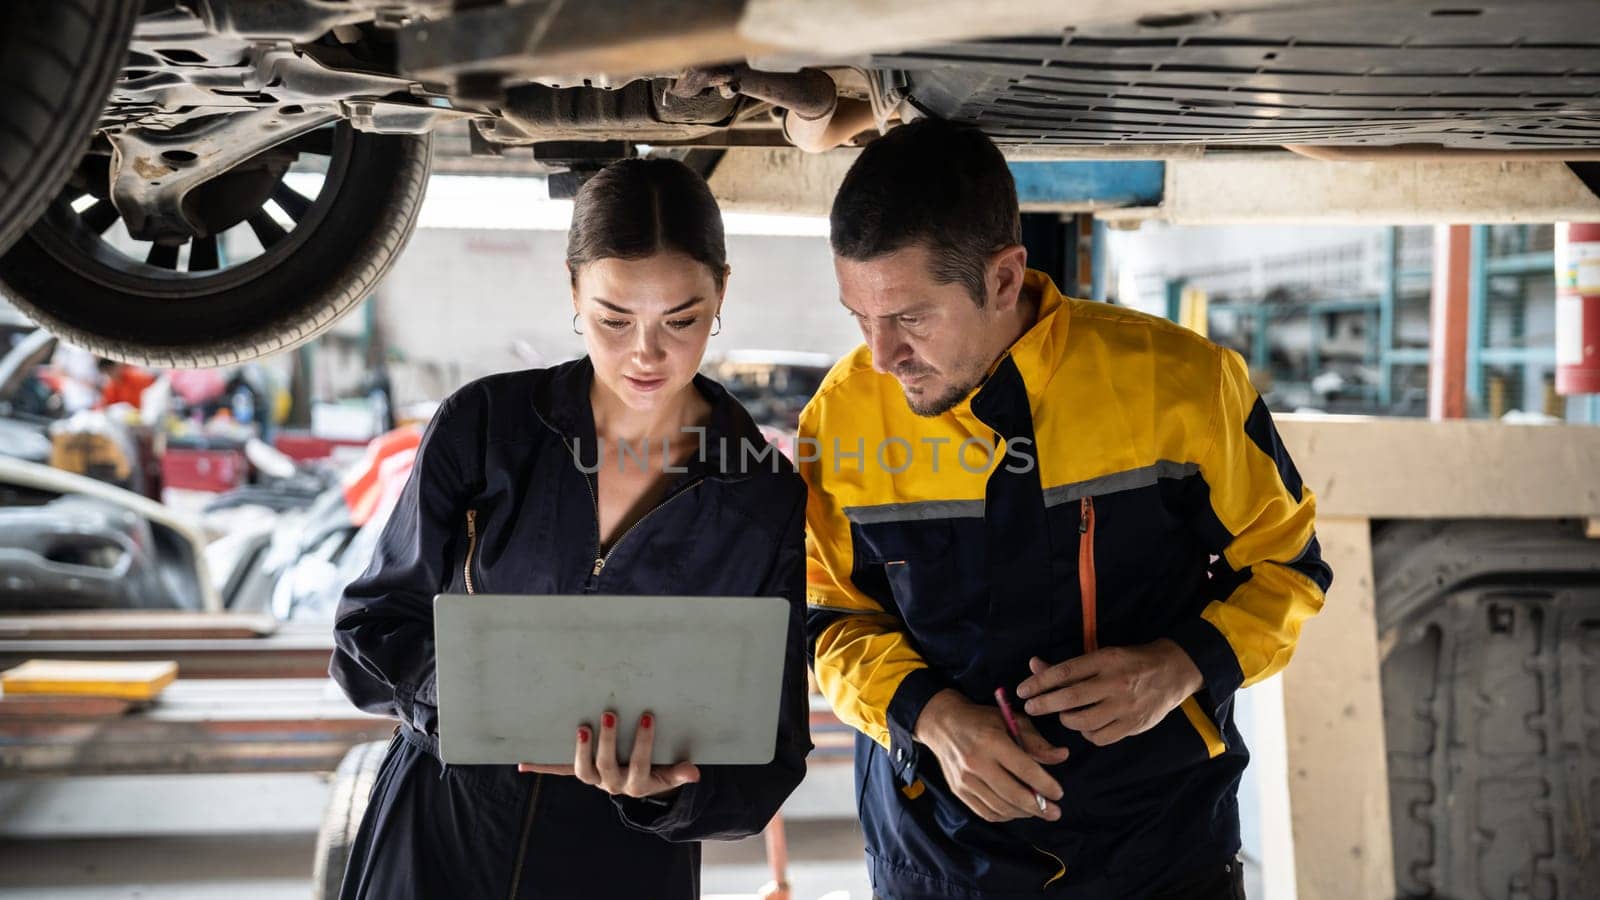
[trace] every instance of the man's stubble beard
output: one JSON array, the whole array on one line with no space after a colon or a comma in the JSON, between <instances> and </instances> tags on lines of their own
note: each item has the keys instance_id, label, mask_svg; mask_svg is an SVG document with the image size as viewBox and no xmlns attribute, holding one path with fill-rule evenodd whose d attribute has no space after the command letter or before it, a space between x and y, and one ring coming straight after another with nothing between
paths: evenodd
<instances>
[{"instance_id":1,"label":"man's stubble beard","mask_svg":"<svg viewBox=\"0 0 1600 900\"><path fill-rule=\"evenodd\" d=\"M986 380L987 366L979 367L974 366L975 372L961 383L941 393L930 400L919 400L903 389L903 393L911 411L919 417L932 418L942 415L960 404L969 394Z\"/></svg>"}]
</instances>

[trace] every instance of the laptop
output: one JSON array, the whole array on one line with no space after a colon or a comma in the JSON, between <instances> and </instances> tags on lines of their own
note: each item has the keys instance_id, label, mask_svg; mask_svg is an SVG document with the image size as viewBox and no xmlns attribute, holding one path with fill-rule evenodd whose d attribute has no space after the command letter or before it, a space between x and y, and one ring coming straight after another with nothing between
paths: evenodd
<instances>
[{"instance_id":1,"label":"laptop","mask_svg":"<svg viewBox=\"0 0 1600 900\"><path fill-rule=\"evenodd\" d=\"M649 710L656 718L652 764L765 764L774 758L790 604L782 598L582 595L571 596L440 594L434 599L440 753L447 764L572 764L578 725L587 722L597 730L606 709L618 714L618 757L627 760L639 716Z\"/></svg>"}]
</instances>

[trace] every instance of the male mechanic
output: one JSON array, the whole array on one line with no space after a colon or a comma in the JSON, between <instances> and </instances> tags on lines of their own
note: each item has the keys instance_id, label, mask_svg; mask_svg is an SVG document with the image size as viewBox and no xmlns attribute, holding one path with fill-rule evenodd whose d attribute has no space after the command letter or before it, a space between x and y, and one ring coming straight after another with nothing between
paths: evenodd
<instances>
[{"instance_id":1,"label":"male mechanic","mask_svg":"<svg viewBox=\"0 0 1600 900\"><path fill-rule=\"evenodd\" d=\"M850 168L832 208L831 237L842 303L859 324L866 342L835 366L801 416L799 455L809 488L808 622L817 682L840 718L856 728L859 805L875 892L883 900L938 898L1242 898L1237 786L1249 756L1231 715L1234 692L1281 670L1332 579L1314 534L1314 505L1238 355L1166 321L1110 305L1064 298L1047 276L1027 269L1014 184L1002 154L980 132L922 119L873 141ZM1009 733L996 690L1015 708L1018 736Z\"/></svg>"}]
</instances>

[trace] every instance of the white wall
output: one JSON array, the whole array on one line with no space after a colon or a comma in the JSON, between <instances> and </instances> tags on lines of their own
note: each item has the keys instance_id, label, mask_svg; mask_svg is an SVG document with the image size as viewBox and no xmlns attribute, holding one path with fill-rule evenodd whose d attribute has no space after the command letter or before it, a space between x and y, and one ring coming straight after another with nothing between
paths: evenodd
<instances>
[{"instance_id":1,"label":"white wall","mask_svg":"<svg viewBox=\"0 0 1600 900\"><path fill-rule=\"evenodd\" d=\"M1190 275L1197 283L1214 278L1216 285L1198 285L1213 292L1231 289L1257 295L1286 280L1319 280L1353 274L1358 281L1371 283L1374 294L1383 272L1375 265L1378 254L1370 254L1371 261L1351 259L1348 249L1382 240L1382 228L1341 226L1227 226L1177 227L1151 221L1132 231L1111 231L1110 246L1120 269L1141 279Z\"/></svg>"},{"instance_id":2,"label":"white wall","mask_svg":"<svg viewBox=\"0 0 1600 900\"><path fill-rule=\"evenodd\" d=\"M488 373L551 363L583 353L582 339L572 332L570 294L565 266L565 231L421 228L377 293L379 322L385 342L408 362L394 368L398 403L437 398L462 383ZM735 349L773 349L815 351L838 357L861 342L856 325L840 305L829 250L825 236L729 235L730 276L721 333L711 339L708 356ZM342 326L359 328L359 313Z\"/></svg>"}]
</instances>

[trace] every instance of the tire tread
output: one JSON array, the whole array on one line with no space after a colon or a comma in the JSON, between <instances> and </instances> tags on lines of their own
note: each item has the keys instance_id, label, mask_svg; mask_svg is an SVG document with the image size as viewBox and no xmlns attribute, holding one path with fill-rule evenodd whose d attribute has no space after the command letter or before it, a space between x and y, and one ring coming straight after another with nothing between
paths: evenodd
<instances>
[{"instance_id":1,"label":"tire tread","mask_svg":"<svg viewBox=\"0 0 1600 900\"><path fill-rule=\"evenodd\" d=\"M64 183L99 118L114 79L121 70L132 29L141 5L137 0L8 0L16 27L0 31L0 108L10 112L0 119L0 130L12 136L0 144L0 176L10 187L0 195L0 251L9 246L39 214ZM20 113L24 103L43 113L28 119ZM74 35L90 38L80 46L72 46ZM65 27L74 16L78 27Z\"/></svg>"}]
</instances>

